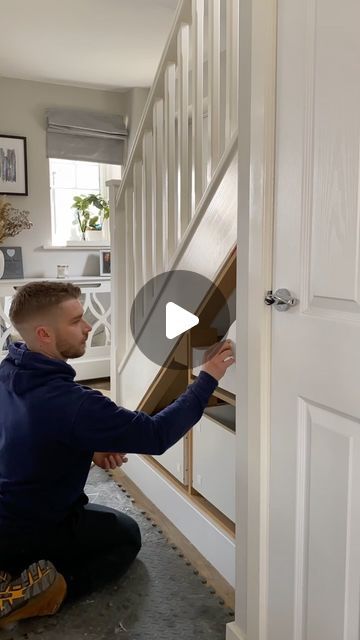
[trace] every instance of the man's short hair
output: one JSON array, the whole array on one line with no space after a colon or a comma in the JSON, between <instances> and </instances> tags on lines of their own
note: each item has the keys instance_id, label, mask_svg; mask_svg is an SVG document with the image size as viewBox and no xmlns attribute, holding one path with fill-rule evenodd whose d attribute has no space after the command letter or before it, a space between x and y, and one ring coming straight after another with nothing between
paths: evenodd
<instances>
[{"instance_id":1,"label":"man's short hair","mask_svg":"<svg viewBox=\"0 0 360 640\"><path fill-rule=\"evenodd\" d=\"M80 288L69 282L58 282L42 281L40 282L30 282L19 288L12 300L9 313L11 322L16 328L24 324L29 320L46 312L65 301L72 299L78 299L81 294Z\"/></svg>"}]
</instances>

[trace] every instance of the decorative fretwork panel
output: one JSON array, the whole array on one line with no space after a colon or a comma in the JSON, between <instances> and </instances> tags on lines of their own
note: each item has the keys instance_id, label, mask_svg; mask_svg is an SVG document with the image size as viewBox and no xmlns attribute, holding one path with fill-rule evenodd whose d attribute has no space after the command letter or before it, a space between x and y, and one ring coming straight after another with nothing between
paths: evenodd
<instances>
[{"instance_id":1,"label":"decorative fretwork panel","mask_svg":"<svg viewBox=\"0 0 360 640\"><path fill-rule=\"evenodd\" d=\"M85 378L100 377L109 374L109 370L111 335L111 310L110 279L107 280L96 278L82 278L70 281L81 287L81 296L80 300L84 309L84 317L93 327L88 341L86 354L81 358L70 362L76 370L84 369L83 364L90 362L86 369ZM11 302L17 288L30 281L40 281L44 279L26 279L0 282L0 361L6 356L10 343L21 339L16 330L10 322L9 313ZM90 363L96 363L93 376ZM99 368L100 362L107 363Z\"/></svg>"}]
</instances>

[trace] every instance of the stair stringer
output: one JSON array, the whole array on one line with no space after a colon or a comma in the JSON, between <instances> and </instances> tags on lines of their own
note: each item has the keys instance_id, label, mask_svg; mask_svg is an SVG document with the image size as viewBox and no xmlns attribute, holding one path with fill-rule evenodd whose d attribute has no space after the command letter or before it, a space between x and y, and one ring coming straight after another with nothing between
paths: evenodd
<instances>
[{"instance_id":1,"label":"stair stringer","mask_svg":"<svg viewBox=\"0 0 360 640\"><path fill-rule=\"evenodd\" d=\"M197 217L190 226L181 246L172 265L171 270L179 269L193 271L213 281L236 243L237 237L237 158L236 153L231 159L210 200L201 213L201 207ZM150 361L134 343L131 349L118 368L117 402L123 406L133 410L137 408L161 369L159 365ZM189 311L196 311L202 300L191 300ZM166 288L163 294L166 297ZM207 193L212 193L210 188Z\"/></svg>"}]
</instances>

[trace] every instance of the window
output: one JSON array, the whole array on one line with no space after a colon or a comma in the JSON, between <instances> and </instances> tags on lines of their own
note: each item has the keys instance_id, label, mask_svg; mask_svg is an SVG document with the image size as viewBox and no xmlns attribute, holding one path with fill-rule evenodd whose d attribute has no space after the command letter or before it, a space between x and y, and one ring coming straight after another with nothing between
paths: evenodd
<instances>
[{"instance_id":1,"label":"window","mask_svg":"<svg viewBox=\"0 0 360 640\"><path fill-rule=\"evenodd\" d=\"M81 233L77 224L73 224L75 217L75 211L72 207L74 195L86 195L92 193L100 193L104 198L108 198L108 190L106 186L106 180L120 178L121 167L116 165L106 165L97 163L58 159L49 159L51 212L52 216L52 245L65 245L70 242L81 242ZM99 233L99 245L109 245L108 224Z\"/></svg>"}]
</instances>

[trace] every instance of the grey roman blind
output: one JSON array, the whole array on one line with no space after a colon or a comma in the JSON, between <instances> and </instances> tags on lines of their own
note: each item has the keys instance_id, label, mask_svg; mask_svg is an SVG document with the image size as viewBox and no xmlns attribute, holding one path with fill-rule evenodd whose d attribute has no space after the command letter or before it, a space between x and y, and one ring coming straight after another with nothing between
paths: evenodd
<instances>
[{"instance_id":1,"label":"grey roman blind","mask_svg":"<svg viewBox=\"0 0 360 640\"><path fill-rule=\"evenodd\" d=\"M119 165L124 163L125 142L128 136L128 132L125 126L123 116L72 109L52 108L47 110L47 157L96 162Z\"/></svg>"}]
</instances>

